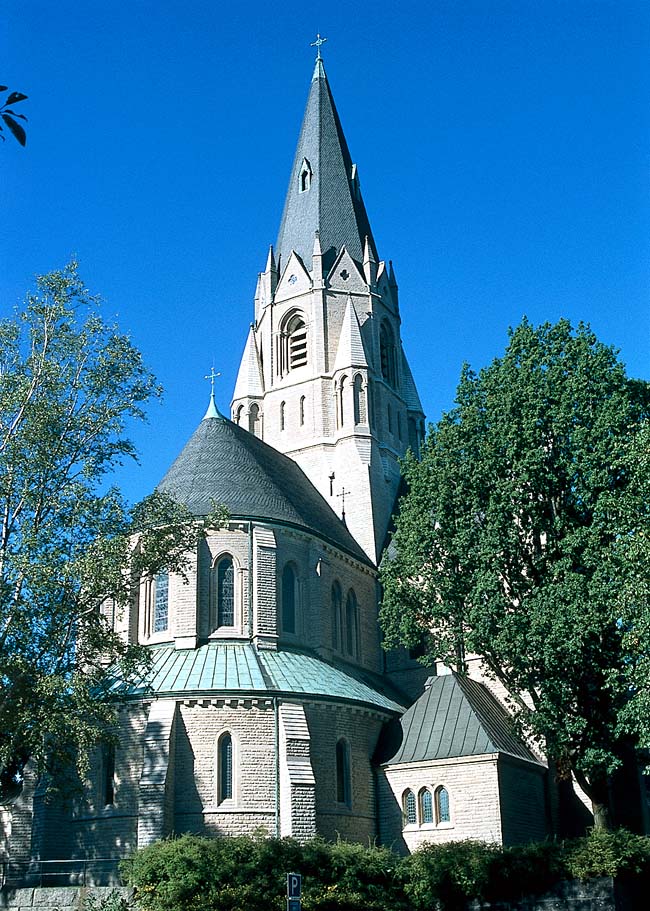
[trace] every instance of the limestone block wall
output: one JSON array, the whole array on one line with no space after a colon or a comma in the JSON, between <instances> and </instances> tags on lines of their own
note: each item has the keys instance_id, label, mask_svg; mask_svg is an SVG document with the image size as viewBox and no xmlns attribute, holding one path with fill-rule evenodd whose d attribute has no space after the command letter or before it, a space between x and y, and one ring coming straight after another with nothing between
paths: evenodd
<instances>
[{"instance_id":1,"label":"limestone block wall","mask_svg":"<svg viewBox=\"0 0 650 911\"><path fill-rule=\"evenodd\" d=\"M120 709L115 753L114 803L105 807L102 802L102 758L100 749L93 751L89 772L84 784L82 797L73 803L70 822L71 836L71 856L78 858L94 858L120 857L137 848L137 819L139 807L139 786L143 762L143 741L149 708L141 703L136 703ZM54 856L62 857L58 851Z\"/></svg>"},{"instance_id":2,"label":"limestone block wall","mask_svg":"<svg viewBox=\"0 0 650 911\"><path fill-rule=\"evenodd\" d=\"M315 790L315 780L310 757L310 735L306 719L304 706L296 703L282 703L279 707L280 786L280 833L282 837L291 836L301 841L316 837Z\"/></svg>"},{"instance_id":3,"label":"limestone block wall","mask_svg":"<svg viewBox=\"0 0 650 911\"><path fill-rule=\"evenodd\" d=\"M375 789L371 760L382 725L386 718L364 709L338 704L321 704L308 705L306 712L311 738L311 757L316 783L316 821L318 833L327 839L334 840L339 836L346 840L366 843L377 836ZM342 737L347 740L350 750L351 806L337 802L336 769L336 742Z\"/></svg>"},{"instance_id":4,"label":"limestone block wall","mask_svg":"<svg viewBox=\"0 0 650 911\"><path fill-rule=\"evenodd\" d=\"M377 779L379 800L380 838L382 844L412 851L424 843L440 843L465 839L482 840L501 844L503 840L499 790L498 753L483 756L396 765L384 765L378 770ZM417 796L421 788L428 787L433 793L440 784L448 790L450 807L450 822L437 825L418 823L414 825L404 825L402 809L403 793L410 788Z\"/></svg>"},{"instance_id":5,"label":"limestone block wall","mask_svg":"<svg viewBox=\"0 0 650 911\"><path fill-rule=\"evenodd\" d=\"M499 762L499 781L503 845L508 845L544 840L551 831L548 809L546 802L546 769L542 766L538 766L502 755Z\"/></svg>"},{"instance_id":6,"label":"limestone block wall","mask_svg":"<svg viewBox=\"0 0 650 911\"><path fill-rule=\"evenodd\" d=\"M248 636L249 622L249 535L247 523L229 523L227 528L209 532L199 548L198 577L198 634L200 638L224 636L228 638ZM235 572L234 584L235 606L235 624L233 629L215 630L215 603L216 595L212 567L224 553L232 555Z\"/></svg>"},{"instance_id":7,"label":"limestone block wall","mask_svg":"<svg viewBox=\"0 0 650 911\"><path fill-rule=\"evenodd\" d=\"M176 728L174 825L176 833L191 832L213 835L233 835L249 833L261 828L275 835L276 776L275 759L275 721L272 700L216 700L188 700L180 705ZM234 777L233 798L218 804L217 799L217 744L220 736L227 731L232 736Z\"/></svg>"}]
</instances>

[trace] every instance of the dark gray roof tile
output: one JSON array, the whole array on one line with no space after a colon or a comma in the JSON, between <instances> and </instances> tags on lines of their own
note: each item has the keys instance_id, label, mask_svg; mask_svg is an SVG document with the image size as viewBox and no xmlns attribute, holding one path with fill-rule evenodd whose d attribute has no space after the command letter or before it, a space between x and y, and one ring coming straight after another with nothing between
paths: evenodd
<instances>
[{"instance_id":1,"label":"dark gray roof tile","mask_svg":"<svg viewBox=\"0 0 650 911\"><path fill-rule=\"evenodd\" d=\"M197 516L209 515L217 504L226 506L232 517L284 523L303 529L333 544L367 564L369 560L347 528L311 483L296 463L247 431L218 414L203 420L157 488L172 496Z\"/></svg>"}]
</instances>

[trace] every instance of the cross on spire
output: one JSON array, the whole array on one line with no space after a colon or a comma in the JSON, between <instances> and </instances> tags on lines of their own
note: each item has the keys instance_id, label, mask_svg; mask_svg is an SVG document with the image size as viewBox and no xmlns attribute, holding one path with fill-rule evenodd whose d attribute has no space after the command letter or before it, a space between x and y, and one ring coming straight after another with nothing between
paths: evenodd
<instances>
[{"instance_id":1,"label":"cross on spire","mask_svg":"<svg viewBox=\"0 0 650 911\"><path fill-rule=\"evenodd\" d=\"M211 379L211 395L214 396L214 381L216 378L221 376L221 372L215 372L214 365L211 368L211 374L205 375L204 379Z\"/></svg>"},{"instance_id":2,"label":"cross on spire","mask_svg":"<svg viewBox=\"0 0 650 911\"><path fill-rule=\"evenodd\" d=\"M340 492L336 496L342 498L342 508L341 519L345 524L345 497L351 493L351 491L345 489L345 487L342 487Z\"/></svg>"},{"instance_id":3,"label":"cross on spire","mask_svg":"<svg viewBox=\"0 0 650 911\"><path fill-rule=\"evenodd\" d=\"M317 37L315 41L311 43L310 47L317 46L317 55L316 60L322 60L321 50L321 46L329 39L325 38L322 38L318 32Z\"/></svg>"}]
</instances>

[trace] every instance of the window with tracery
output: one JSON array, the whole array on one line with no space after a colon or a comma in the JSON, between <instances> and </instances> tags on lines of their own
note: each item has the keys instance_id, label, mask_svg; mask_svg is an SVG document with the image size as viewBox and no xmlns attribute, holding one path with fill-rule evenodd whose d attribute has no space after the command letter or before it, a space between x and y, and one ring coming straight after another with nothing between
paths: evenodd
<instances>
[{"instance_id":1,"label":"window with tracery","mask_svg":"<svg viewBox=\"0 0 650 911\"><path fill-rule=\"evenodd\" d=\"M232 557L225 555L218 561L216 568L216 627L233 627L235 623L235 571Z\"/></svg>"},{"instance_id":2,"label":"window with tracery","mask_svg":"<svg viewBox=\"0 0 650 911\"><path fill-rule=\"evenodd\" d=\"M359 652L359 630L358 605L356 595L353 589L350 589L347 596L346 603L346 651L348 655L354 656L358 656Z\"/></svg>"},{"instance_id":3,"label":"window with tracery","mask_svg":"<svg viewBox=\"0 0 650 911\"><path fill-rule=\"evenodd\" d=\"M217 747L217 801L219 804L233 798L233 745L231 733L225 732L219 739Z\"/></svg>"},{"instance_id":4,"label":"window with tracery","mask_svg":"<svg viewBox=\"0 0 650 911\"><path fill-rule=\"evenodd\" d=\"M154 606L153 633L164 632L168 627L169 603L169 575L166 571L157 574L154 580Z\"/></svg>"},{"instance_id":5,"label":"window with tracery","mask_svg":"<svg viewBox=\"0 0 650 911\"><path fill-rule=\"evenodd\" d=\"M394 388L396 384L396 352L394 334L392 329L388 322L384 321L381 325L380 332L380 363L382 378Z\"/></svg>"},{"instance_id":6,"label":"window with tracery","mask_svg":"<svg viewBox=\"0 0 650 911\"><path fill-rule=\"evenodd\" d=\"M404 792L402 799L402 805L403 817L405 825L413 825L417 824L417 811L415 793L409 789Z\"/></svg>"},{"instance_id":7,"label":"window with tracery","mask_svg":"<svg viewBox=\"0 0 650 911\"><path fill-rule=\"evenodd\" d=\"M422 824L433 824L434 820L432 793L426 788L422 788L419 795L420 811L420 819Z\"/></svg>"},{"instance_id":8,"label":"window with tracery","mask_svg":"<svg viewBox=\"0 0 650 911\"><path fill-rule=\"evenodd\" d=\"M283 632L291 634L296 634L297 581L295 570L291 564L287 564L284 568L282 576L282 608L281 615Z\"/></svg>"},{"instance_id":9,"label":"window with tracery","mask_svg":"<svg viewBox=\"0 0 650 911\"><path fill-rule=\"evenodd\" d=\"M436 789L435 796L436 822L437 824L450 822L450 814L449 795L447 789L441 786Z\"/></svg>"},{"instance_id":10,"label":"window with tracery","mask_svg":"<svg viewBox=\"0 0 650 911\"><path fill-rule=\"evenodd\" d=\"M351 783L350 760L350 747L348 742L345 738L341 738L337 741L336 748L336 799L338 803L351 807Z\"/></svg>"},{"instance_id":11,"label":"window with tracery","mask_svg":"<svg viewBox=\"0 0 650 911\"><path fill-rule=\"evenodd\" d=\"M342 610L342 591L339 583L335 580L331 591L332 649L341 649Z\"/></svg>"}]
</instances>

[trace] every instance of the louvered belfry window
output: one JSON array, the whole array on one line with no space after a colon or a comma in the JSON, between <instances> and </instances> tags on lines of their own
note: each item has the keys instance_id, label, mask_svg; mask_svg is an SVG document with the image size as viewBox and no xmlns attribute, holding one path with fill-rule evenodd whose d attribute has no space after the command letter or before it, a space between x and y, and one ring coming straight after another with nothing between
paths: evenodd
<instances>
[{"instance_id":1,"label":"louvered belfry window","mask_svg":"<svg viewBox=\"0 0 650 911\"><path fill-rule=\"evenodd\" d=\"M307 364L307 328L303 318L297 314L289 321L287 327L289 358L289 369L292 370Z\"/></svg>"},{"instance_id":2,"label":"louvered belfry window","mask_svg":"<svg viewBox=\"0 0 650 911\"><path fill-rule=\"evenodd\" d=\"M217 569L217 627L230 627L234 626L234 568L232 559L229 557L225 557L220 560Z\"/></svg>"}]
</instances>

